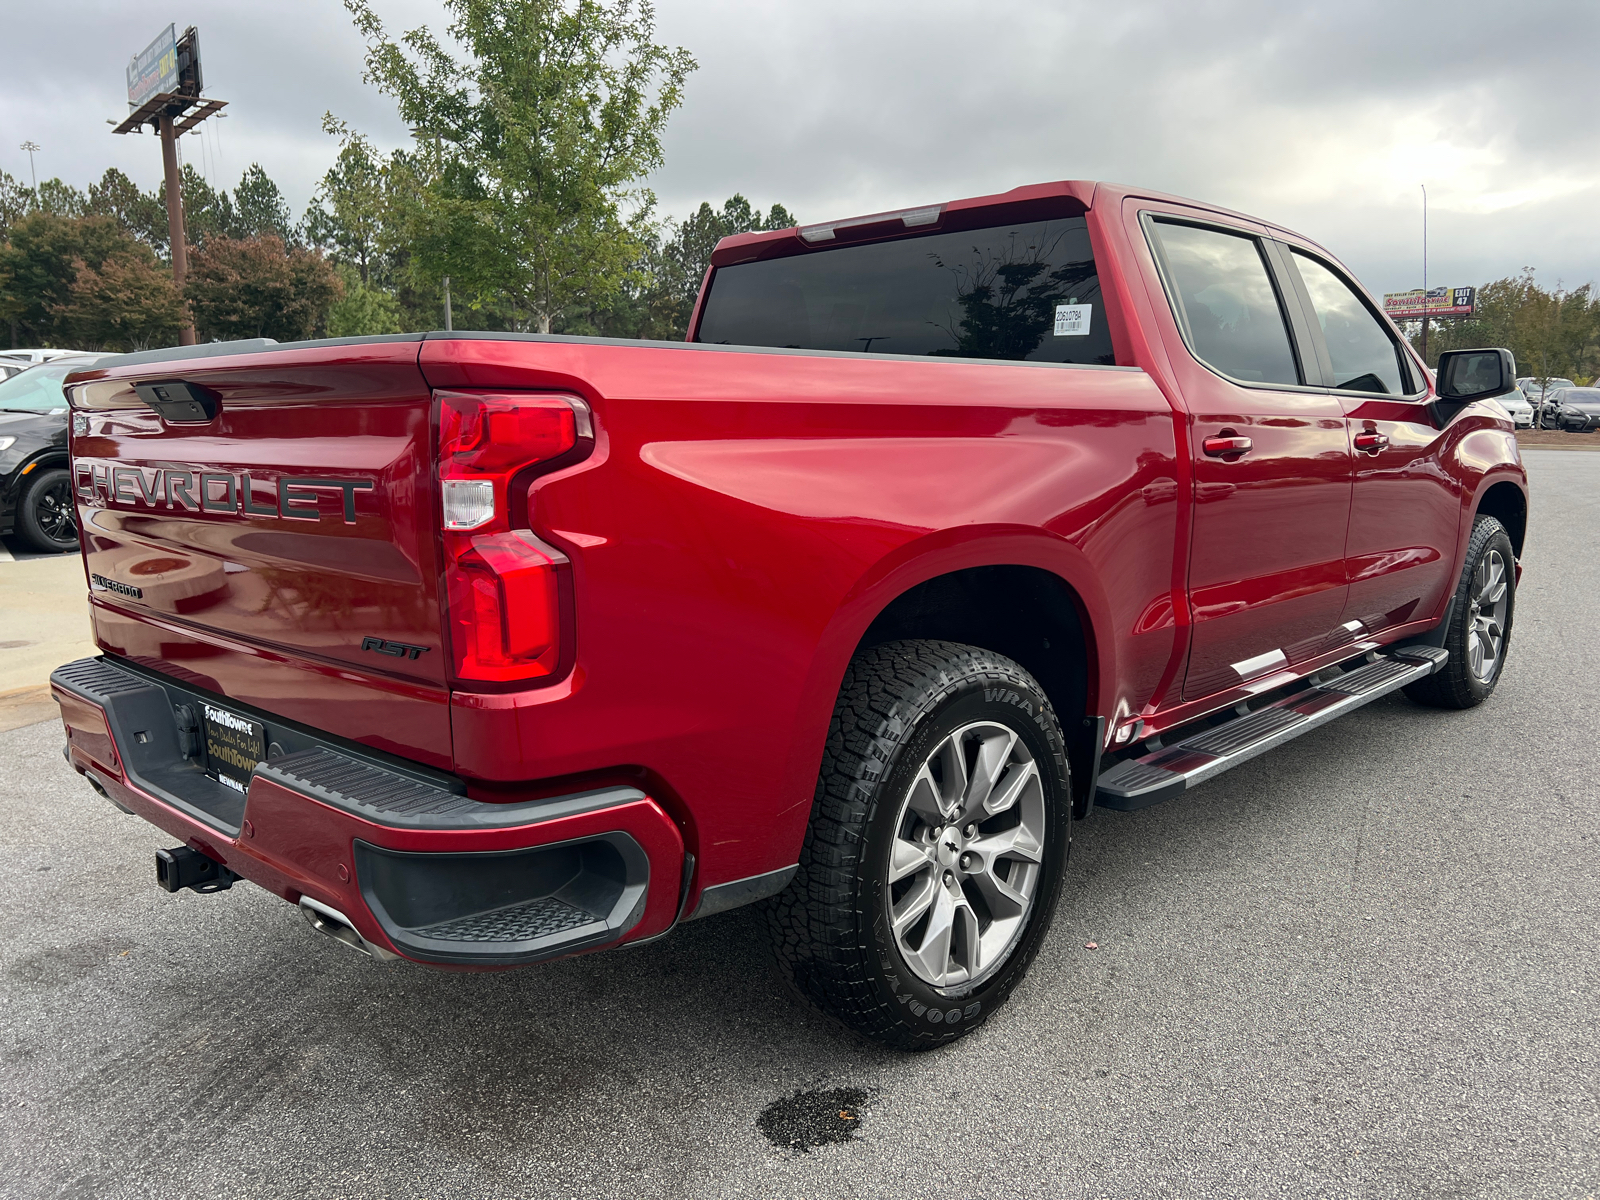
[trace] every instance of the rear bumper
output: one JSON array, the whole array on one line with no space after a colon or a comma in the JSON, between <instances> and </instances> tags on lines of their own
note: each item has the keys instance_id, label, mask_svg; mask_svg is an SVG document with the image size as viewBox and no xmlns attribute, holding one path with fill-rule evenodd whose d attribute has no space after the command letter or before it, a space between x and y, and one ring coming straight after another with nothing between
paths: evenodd
<instances>
[{"instance_id":1,"label":"rear bumper","mask_svg":"<svg viewBox=\"0 0 1600 1200\"><path fill-rule=\"evenodd\" d=\"M305 897L344 916L370 945L417 961L459 967L511 967L653 936L676 922L682 898L684 846L676 825L656 801L635 788L619 787L513 803L485 803L468 798L458 780L385 762L242 706L107 659L85 659L56 670L51 690L61 706L70 762L120 807L139 815L232 871L297 904ZM180 728L179 707L209 700L266 722L270 761L257 764L242 797L206 774L204 748Z\"/></svg>"}]
</instances>

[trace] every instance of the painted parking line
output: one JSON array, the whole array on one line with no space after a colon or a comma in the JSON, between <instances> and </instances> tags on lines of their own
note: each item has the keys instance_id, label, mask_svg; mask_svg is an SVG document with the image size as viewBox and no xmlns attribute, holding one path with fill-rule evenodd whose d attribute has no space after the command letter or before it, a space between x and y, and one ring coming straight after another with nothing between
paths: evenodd
<instances>
[{"instance_id":1,"label":"painted parking line","mask_svg":"<svg viewBox=\"0 0 1600 1200\"><path fill-rule=\"evenodd\" d=\"M0 542L0 562L11 562L15 560L12 554L3 542Z\"/></svg>"}]
</instances>

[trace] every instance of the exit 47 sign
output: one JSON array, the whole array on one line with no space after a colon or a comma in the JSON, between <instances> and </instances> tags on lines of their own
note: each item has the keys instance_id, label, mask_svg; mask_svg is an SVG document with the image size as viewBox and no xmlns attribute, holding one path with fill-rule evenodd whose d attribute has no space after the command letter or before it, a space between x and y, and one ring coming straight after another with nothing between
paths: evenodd
<instances>
[{"instance_id":1,"label":"exit 47 sign","mask_svg":"<svg viewBox=\"0 0 1600 1200\"><path fill-rule=\"evenodd\" d=\"M1384 310L1394 320L1419 319L1423 317L1455 317L1472 315L1475 310L1475 287L1439 287L1426 290L1418 289L1400 293L1389 293L1384 296Z\"/></svg>"}]
</instances>

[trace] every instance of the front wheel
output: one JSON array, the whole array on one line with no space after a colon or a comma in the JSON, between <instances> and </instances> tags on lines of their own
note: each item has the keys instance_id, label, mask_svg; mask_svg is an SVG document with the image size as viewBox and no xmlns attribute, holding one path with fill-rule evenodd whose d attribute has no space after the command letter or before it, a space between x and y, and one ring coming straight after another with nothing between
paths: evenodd
<instances>
[{"instance_id":1,"label":"front wheel","mask_svg":"<svg viewBox=\"0 0 1600 1200\"><path fill-rule=\"evenodd\" d=\"M24 490L17 508L16 531L30 548L47 553L57 553L76 550L79 544L73 495L68 471L62 468L49 468L39 472Z\"/></svg>"},{"instance_id":2,"label":"front wheel","mask_svg":"<svg viewBox=\"0 0 1600 1200\"><path fill-rule=\"evenodd\" d=\"M1492 695L1502 674L1509 649L1515 602L1515 555L1505 529L1495 517L1480 515L1474 523L1444 642L1451 658L1441 671L1406 687L1406 694L1415 701L1433 707L1463 709L1475 706Z\"/></svg>"},{"instance_id":3,"label":"front wheel","mask_svg":"<svg viewBox=\"0 0 1600 1200\"><path fill-rule=\"evenodd\" d=\"M1012 660L979 648L937 641L905 641L878 646L857 656L848 669L827 740L814 806L796 878L767 908L779 966L796 989L815 1006L866 1036L900 1049L925 1050L959 1038L994 1012L1022 979L1052 919L1070 841L1070 783L1063 736L1050 703L1033 677Z\"/></svg>"}]
</instances>

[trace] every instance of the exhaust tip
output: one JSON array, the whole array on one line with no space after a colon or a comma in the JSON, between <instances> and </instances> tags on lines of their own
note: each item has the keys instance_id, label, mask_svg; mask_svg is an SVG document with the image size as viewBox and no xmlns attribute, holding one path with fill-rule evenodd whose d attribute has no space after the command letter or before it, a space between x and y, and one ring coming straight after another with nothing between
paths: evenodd
<instances>
[{"instance_id":1,"label":"exhaust tip","mask_svg":"<svg viewBox=\"0 0 1600 1200\"><path fill-rule=\"evenodd\" d=\"M299 907L302 915L310 927L355 951L378 960L396 960L400 956L367 940L341 911L303 894L299 901Z\"/></svg>"},{"instance_id":2,"label":"exhaust tip","mask_svg":"<svg viewBox=\"0 0 1600 1200\"><path fill-rule=\"evenodd\" d=\"M93 772L80 769L81 773L95 793L109 802L122 813L129 815L135 815L133 810L128 807L109 791L104 784Z\"/></svg>"}]
</instances>

